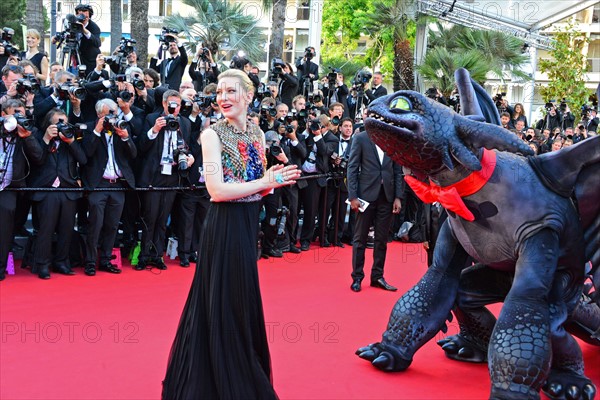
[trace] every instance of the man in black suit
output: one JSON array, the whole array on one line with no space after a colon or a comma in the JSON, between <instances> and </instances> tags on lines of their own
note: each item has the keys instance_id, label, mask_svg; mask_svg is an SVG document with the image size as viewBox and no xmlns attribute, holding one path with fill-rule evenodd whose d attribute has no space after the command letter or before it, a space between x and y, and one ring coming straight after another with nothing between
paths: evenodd
<instances>
[{"instance_id":1,"label":"man in black suit","mask_svg":"<svg viewBox=\"0 0 600 400\"><path fill-rule=\"evenodd\" d=\"M292 67L289 63L285 63L285 64L282 68L282 72L278 86L278 98L281 102L286 104L288 107L288 109L291 109L293 99L296 95L298 91L298 78L293 75Z\"/></svg>"},{"instance_id":2,"label":"man in black suit","mask_svg":"<svg viewBox=\"0 0 600 400\"><path fill-rule=\"evenodd\" d=\"M74 226L77 200L83 195L79 192L47 191L33 192L32 200L39 216L39 224L34 252L34 265L32 272L37 272L40 279L50 279L49 267L52 262L55 271L67 275L73 275L70 265L69 254L72 234ZM74 136L70 137L65 136L59 128L59 122L65 123L69 122L66 114L62 109L54 108L46 116L42 124L43 130L38 134L37 138L42 150L42 159L39 166L34 167L30 176L29 186L39 188L80 188L78 167L86 164L87 159L80 143ZM52 235L56 230L57 236L57 242L55 254L52 261Z\"/></svg>"},{"instance_id":3,"label":"man in black suit","mask_svg":"<svg viewBox=\"0 0 600 400\"><path fill-rule=\"evenodd\" d=\"M378 98L387 95L387 89L382 85L383 75L379 72L375 72L372 79L371 88L365 91L365 95L367 98L369 103Z\"/></svg>"},{"instance_id":4,"label":"man in black suit","mask_svg":"<svg viewBox=\"0 0 600 400\"><path fill-rule=\"evenodd\" d=\"M174 38L174 40L168 43L167 54L163 60L162 58L163 52L162 47L159 51L159 55L161 56L161 61L159 65L159 58L155 57L151 59L150 67L160 74L161 78L161 84L168 84L170 89L178 90L181 84L182 77L188 62L188 57L185 48L182 46L178 46L177 36L173 34L165 34L165 36L170 36Z\"/></svg>"},{"instance_id":5,"label":"man in black suit","mask_svg":"<svg viewBox=\"0 0 600 400\"><path fill-rule=\"evenodd\" d=\"M188 169L194 164L194 158L191 154L187 155L182 150L189 152L191 124L189 120L179 116L182 99L178 91L174 90L167 90L163 95L163 112L150 114L146 118L142 132L137 137L138 154L142 167L136 180L138 187L175 187L179 185L180 179L180 174L186 174ZM139 261L136 270L144 270L148 264L153 264L161 270L167 269L162 258L164 250L167 221L176 195L175 191L148 191L141 194L142 206L141 214L142 220L142 237ZM184 159L187 166L186 170L181 169Z\"/></svg>"},{"instance_id":6,"label":"man in black suit","mask_svg":"<svg viewBox=\"0 0 600 400\"><path fill-rule=\"evenodd\" d=\"M90 20L93 15L93 8L88 4L80 4L76 6L75 11L78 16L82 15L86 18L79 24L83 27L82 32L78 37L79 44L78 49L81 64L86 65L88 72L95 68L96 60L96 56L100 53L101 41L100 39L101 31L97 24Z\"/></svg>"},{"instance_id":7,"label":"man in black suit","mask_svg":"<svg viewBox=\"0 0 600 400\"><path fill-rule=\"evenodd\" d=\"M219 70L217 65L214 61L210 49L198 45L198 50L190 65L188 72L190 77L193 80L194 88L197 92L202 92L203 90L208 84L217 82L217 78L219 74Z\"/></svg>"},{"instance_id":8,"label":"man in black suit","mask_svg":"<svg viewBox=\"0 0 600 400\"><path fill-rule=\"evenodd\" d=\"M298 82L298 94L301 94L307 97L309 93L313 93L313 81L314 81L319 79L318 72L318 65L311 61L315 55L315 51L314 47L307 47L305 50L304 56L297 59L296 63Z\"/></svg>"},{"instance_id":9,"label":"man in black suit","mask_svg":"<svg viewBox=\"0 0 600 400\"><path fill-rule=\"evenodd\" d=\"M87 126L95 128L84 133L83 146L88 162L82 169L82 179L85 187L90 189L101 188L112 188L135 187L134 172L129 162L137 156L137 149L131 138L127 128L118 128L117 117L118 105L111 99L102 99L97 102L95 107L98 119ZM86 244L85 275L95 276L99 247L99 270L114 273L121 273L120 269L110 262L118 227L125 201L125 193L121 191L109 191L105 192L93 191L88 195L89 211L88 218L89 222Z\"/></svg>"},{"instance_id":10,"label":"man in black suit","mask_svg":"<svg viewBox=\"0 0 600 400\"><path fill-rule=\"evenodd\" d=\"M326 115L322 115L308 123L307 132L304 134L307 151L307 156L303 162L301 168L303 176L321 175L329 172L329 161L331 156L336 149L339 139L328 131L329 119ZM307 251L310 247L310 241L312 240L315 228L315 218L318 214L319 208L319 202L322 190L327 184L327 178L323 176L317 178L307 179L298 185L300 189L300 200L304 208L303 224L300 237L301 251Z\"/></svg>"},{"instance_id":11,"label":"man in black suit","mask_svg":"<svg viewBox=\"0 0 600 400\"><path fill-rule=\"evenodd\" d=\"M17 204L18 192L4 189L25 187L25 180L30 172L30 165L39 163L42 158L42 150L33 133L36 129L28 130L17 124L16 119L8 117L15 114L25 115L25 108L22 102L15 100L7 100L2 106L2 117L6 119L4 129L5 131L0 139L0 219L2 223L0 229L0 281L4 280L10 246L13 240L13 226ZM9 122L14 128L8 126Z\"/></svg>"},{"instance_id":12,"label":"man in black suit","mask_svg":"<svg viewBox=\"0 0 600 400\"><path fill-rule=\"evenodd\" d=\"M392 213L399 213L404 189L404 184L401 167L393 162L382 150L371 141L366 132L362 131L354 136L347 170L348 196L352 210L356 212L361 205L360 199L370 203L364 211L358 212L357 216L353 241L352 276L353 282L350 288L356 292L361 291L361 282L364 276L365 249L369 230L371 226L375 226L375 241L371 274L371 286L393 291L398 290L386 282L383 276L389 231L392 220Z\"/></svg>"}]
</instances>

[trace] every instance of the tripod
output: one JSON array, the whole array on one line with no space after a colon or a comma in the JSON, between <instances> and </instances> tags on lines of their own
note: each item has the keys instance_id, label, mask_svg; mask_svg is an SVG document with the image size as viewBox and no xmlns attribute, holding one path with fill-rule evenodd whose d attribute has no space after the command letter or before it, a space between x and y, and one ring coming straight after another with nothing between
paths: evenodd
<instances>
[{"instance_id":1,"label":"tripod","mask_svg":"<svg viewBox=\"0 0 600 400\"><path fill-rule=\"evenodd\" d=\"M65 71L76 73L76 69L78 65L80 65L79 47L78 42L73 40L68 40L64 45L61 52L61 64Z\"/></svg>"}]
</instances>

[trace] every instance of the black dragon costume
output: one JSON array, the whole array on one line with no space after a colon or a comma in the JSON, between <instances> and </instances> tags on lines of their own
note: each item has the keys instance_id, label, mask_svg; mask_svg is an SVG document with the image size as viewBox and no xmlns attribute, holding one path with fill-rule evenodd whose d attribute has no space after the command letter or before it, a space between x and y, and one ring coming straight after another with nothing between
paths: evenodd
<instances>
[{"instance_id":1,"label":"black dragon costume","mask_svg":"<svg viewBox=\"0 0 600 400\"><path fill-rule=\"evenodd\" d=\"M418 283L396 302L381 341L356 350L358 355L383 371L401 371L408 368L416 351L440 331L447 332L446 321L456 315L461 332L440 342L449 357L469 361L488 361L491 383L490 399L539 399L541 389L552 399L594 399L596 387L585 375L581 348L570 332L600 346L600 272L600 137L596 136L557 152L534 156L526 143L498 125L499 117L492 100L481 87L471 80L467 71L463 69L456 72L462 116L416 92L402 91L378 99L370 104L365 126L370 137L396 162L411 172L405 179L424 202L440 202L450 214L440 230L432 265ZM497 320L484 306L499 301L505 302Z\"/></svg>"}]
</instances>

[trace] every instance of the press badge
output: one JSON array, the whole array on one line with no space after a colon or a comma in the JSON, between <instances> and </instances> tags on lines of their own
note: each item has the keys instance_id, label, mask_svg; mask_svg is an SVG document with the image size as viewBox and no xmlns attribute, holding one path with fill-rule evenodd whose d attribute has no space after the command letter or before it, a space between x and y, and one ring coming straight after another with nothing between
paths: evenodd
<instances>
[{"instance_id":1,"label":"press badge","mask_svg":"<svg viewBox=\"0 0 600 400\"><path fill-rule=\"evenodd\" d=\"M57 188L60 186L60 181L59 177L56 177L56 178L53 183L52 186L52 187Z\"/></svg>"}]
</instances>

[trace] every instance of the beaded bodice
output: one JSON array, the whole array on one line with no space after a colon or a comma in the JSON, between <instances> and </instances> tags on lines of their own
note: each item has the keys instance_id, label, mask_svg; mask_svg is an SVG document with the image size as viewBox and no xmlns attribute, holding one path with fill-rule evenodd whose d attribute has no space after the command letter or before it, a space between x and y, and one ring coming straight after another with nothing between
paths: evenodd
<instances>
[{"instance_id":1,"label":"beaded bodice","mask_svg":"<svg viewBox=\"0 0 600 400\"><path fill-rule=\"evenodd\" d=\"M227 183L235 183L246 182L261 178L264 174L266 167L266 161L265 152L263 146L263 134L259 127L253 123L248 123L246 132L239 132L225 120L221 120L212 126L212 127L219 137L222 144L222 150L221 157L223 173L223 180ZM255 194L235 201L252 201L261 199L261 194Z\"/></svg>"}]
</instances>

